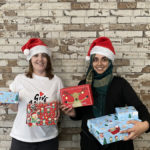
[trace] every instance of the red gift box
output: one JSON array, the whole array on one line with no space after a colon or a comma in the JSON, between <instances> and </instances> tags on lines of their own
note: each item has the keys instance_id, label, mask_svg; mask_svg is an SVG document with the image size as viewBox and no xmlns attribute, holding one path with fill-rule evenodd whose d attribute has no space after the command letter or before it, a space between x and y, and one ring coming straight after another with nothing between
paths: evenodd
<instances>
[{"instance_id":1,"label":"red gift box","mask_svg":"<svg viewBox=\"0 0 150 150\"><path fill-rule=\"evenodd\" d=\"M71 87L64 88L60 90L61 99L63 104L69 107L79 107L84 106L93 105L93 98L91 89L91 85L89 84L85 84L83 85L82 85Z\"/></svg>"},{"instance_id":2,"label":"red gift box","mask_svg":"<svg viewBox=\"0 0 150 150\"><path fill-rule=\"evenodd\" d=\"M53 102L49 103L45 103L33 104L28 104L27 107L27 117L26 122L30 127L32 126L36 126L51 125L56 125L57 108L57 102Z\"/></svg>"}]
</instances>

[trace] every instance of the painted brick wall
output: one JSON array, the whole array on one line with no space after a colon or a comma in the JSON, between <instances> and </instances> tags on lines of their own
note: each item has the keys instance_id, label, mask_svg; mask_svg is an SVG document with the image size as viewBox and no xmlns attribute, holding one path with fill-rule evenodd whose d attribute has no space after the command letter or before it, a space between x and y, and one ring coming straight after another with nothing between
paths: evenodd
<instances>
[{"instance_id":1,"label":"painted brick wall","mask_svg":"<svg viewBox=\"0 0 150 150\"><path fill-rule=\"evenodd\" d=\"M20 49L23 44L31 37L40 37L49 46L53 53L53 64L55 73L63 79L65 86L71 86L76 85L85 73L86 69L85 57L90 44L96 37L103 36L107 36L111 38L117 54L114 64L114 73L125 77L131 84L147 107L150 108L150 59L150 0L0 0L0 90L8 91L8 86L18 73L23 73L27 68L28 64ZM80 138L79 134L80 130L80 122L74 122L64 115L60 128L60 150L79 150L79 142ZM4 108L0 107L0 150L8 150L10 146L10 139L9 134L16 114L11 111ZM150 134L146 134L134 141L136 150L150 150Z\"/></svg>"}]
</instances>

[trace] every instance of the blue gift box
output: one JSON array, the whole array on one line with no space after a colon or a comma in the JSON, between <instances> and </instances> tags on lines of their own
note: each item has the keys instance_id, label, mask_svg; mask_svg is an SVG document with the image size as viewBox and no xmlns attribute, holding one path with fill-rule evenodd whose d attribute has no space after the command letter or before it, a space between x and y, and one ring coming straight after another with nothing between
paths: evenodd
<instances>
[{"instance_id":1,"label":"blue gift box","mask_svg":"<svg viewBox=\"0 0 150 150\"><path fill-rule=\"evenodd\" d=\"M123 117L126 118L122 120L122 119L120 120L118 116L118 113L114 113L116 114L112 114L96 118L90 119L87 121L87 125L89 129L89 132L103 145L119 141L124 139L125 136L128 136L128 133L120 133L120 131L128 129L133 127L135 125L131 124L127 124L127 121L131 120L131 118L128 119L128 117ZM133 118L132 119L140 121L137 117ZM127 113L125 113L126 116L130 115ZM129 113L132 109L128 109ZM119 109L116 110L120 110L120 107ZM121 110L123 110L122 107ZM134 117L134 116L135 115L131 116Z\"/></svg>"},{"instance_id":2,"label":"blue gift box","mask_svg":"<svg viewBox=\"0 0 150 150\"><path fill-rule=\"evenodd\" d=\"M138 113L134 107L132 106L127 106L125 107L119 107L115 108L117 116L118 116L118 119L123 121L124 120L131 120L138 119Z\"/></svg>"},{"instance_id":3,"label":"blue gift box","mask_svg":"<svg viewBox=\"0 0 150 150\"><path fill-rule=\"evenodd\" d=\"M0 103L18 103L18 99L19 95L17 92L8 92L0 91Z\"/></svg>"}]
</instances>

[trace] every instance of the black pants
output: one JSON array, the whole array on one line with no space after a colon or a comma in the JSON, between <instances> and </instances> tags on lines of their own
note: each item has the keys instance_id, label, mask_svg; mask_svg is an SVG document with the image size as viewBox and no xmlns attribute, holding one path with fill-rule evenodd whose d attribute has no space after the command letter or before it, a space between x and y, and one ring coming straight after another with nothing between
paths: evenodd
<instances>
[{"instance_id":1,"label":"black pants","mask_svg":"<svg viewBox=\"0 0 150 150\"><path fill-rule=\"evenodd\" d=\"M116 142L102 146L98 141L98 140L93 137L92 135L88 134L88 135L82 132L81 133L81 141L80 146L81 144L81 150L134 150L133 143L133 141L132 140L128 141L124 142L126 141L122 141Z\"/></svg>"},{"instance_id":2,"label":"black pants","mask_svg":"<svg viewBox=\"0 0 150 150\"><path fill-rule=\"evenodd\" d=\"M10 150L58 150L58 137L50 140L49 140L41 142L37 142L33 143L24 142L14 139L14 138L12 139L11 148Z\"/></svg>"}]
</instances>

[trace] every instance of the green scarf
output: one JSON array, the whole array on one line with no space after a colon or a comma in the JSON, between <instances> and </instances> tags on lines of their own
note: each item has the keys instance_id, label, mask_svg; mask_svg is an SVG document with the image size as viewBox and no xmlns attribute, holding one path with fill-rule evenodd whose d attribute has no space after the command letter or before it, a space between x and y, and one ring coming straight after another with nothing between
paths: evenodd
<instances>
[{"instance_id":1,"label":"green scarf","mask_svg":"<svg viewBox=\"0 0 150 150\"><path fill-rule=\"evenodd\" d=\"M90 61L89 67L86 75L86 84L91 84L94 100L94 105L92 107L93 113L95 117L99 117L103 115L104 115L105 111L105 106L107 90L111 81L112 81L113 77L112 72L113 66L111 60L109 60L109 66L106 71L102 74L98 74L93 68L93 59L95 56L95 54L91 56Z\"/></svg>"}]
</instances>

